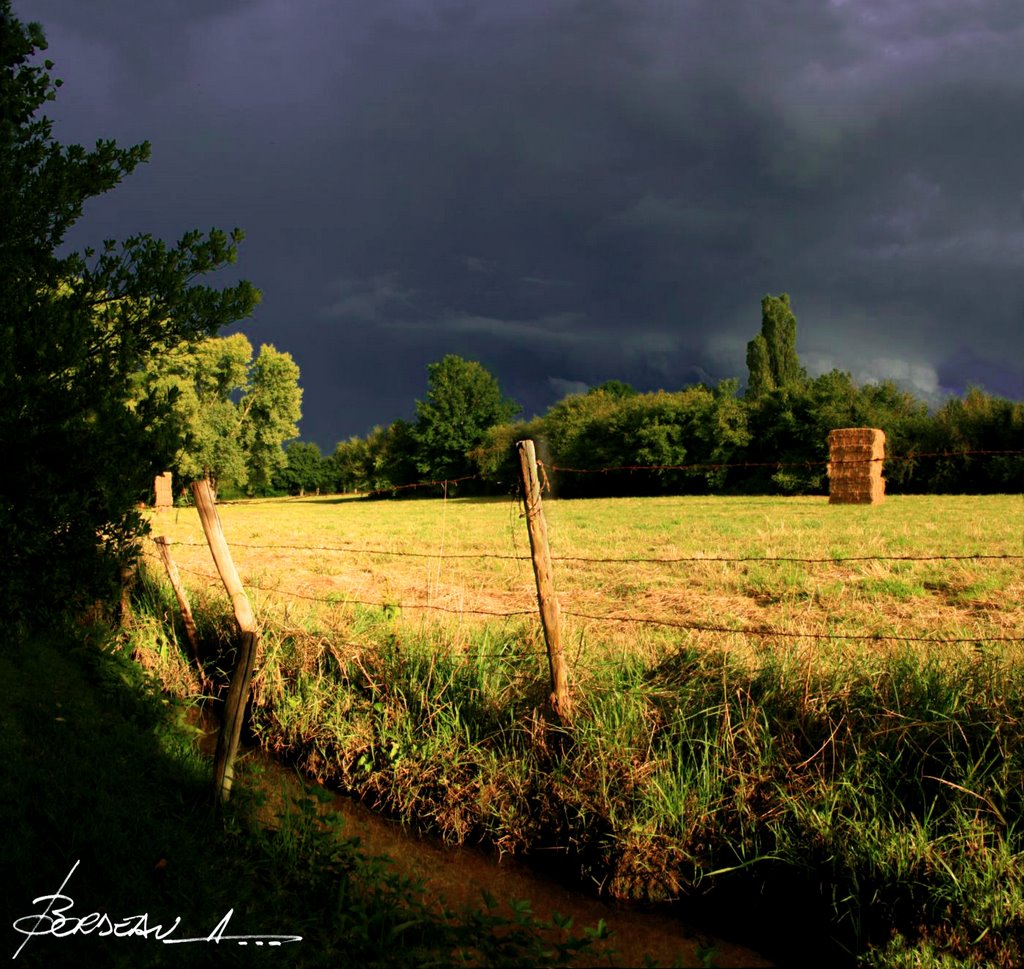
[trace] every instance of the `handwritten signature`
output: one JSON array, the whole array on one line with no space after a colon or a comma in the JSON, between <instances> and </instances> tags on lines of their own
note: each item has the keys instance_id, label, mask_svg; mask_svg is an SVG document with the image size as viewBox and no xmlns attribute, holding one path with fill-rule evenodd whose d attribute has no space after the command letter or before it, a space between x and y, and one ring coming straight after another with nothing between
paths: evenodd
<instances>
[{"instance_id":1,"label":"handwritten signature","mask_svg":"<svg viewBox=\"0 0 1024 969\"><path fill-rule=\"evenodd\" d=\"M95 912L79 916L68 914L74 905L74 899L64 892L73 874L80 864L80 860L74 863L57 892L40 896L31 901L34 906L45 904L45 909L41 912L24 916L13 921L13 928L25 937L12 958L18 957L31 938L38 936L50 936L57 938L95 934L100 937L141 937L165 944L212 943L233 943L243 946L277 946L303 940L300 935L225 935L234 911L230 908L208 935L186 938L179 938L172 936L182 921L178 916L166 930L162 924L150 925L148 914L134 915L113 920L108 914Z\"/></svg>"}]
</instances>

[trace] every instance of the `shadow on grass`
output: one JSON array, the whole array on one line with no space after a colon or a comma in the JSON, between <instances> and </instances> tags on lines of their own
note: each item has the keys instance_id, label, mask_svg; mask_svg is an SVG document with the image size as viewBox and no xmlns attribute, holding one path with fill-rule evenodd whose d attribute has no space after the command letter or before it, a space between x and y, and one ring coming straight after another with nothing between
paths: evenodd
<instances>
[{"instance_id":1,"label":"shadow on grass","mask_svg":"<svg viewBox=\"0 0 1024 969\"><path fill-rule=\"evenodd\" d=\"M303 934L309 913L299 913L270 872L262 872L241 835L246 823L244 807L217 819L211 808L209 768L186 740L182 711L163 700L126 659L89 646L70 650L56 642L38 641L9 648L0 659L0 672L7 687L0 744L4 797L0 807L3 842L0 857L4 926L2 955L8 960L22 947L15 965L48 966L69 964L122 965L280 964L285 951L265 952L228 942L170 946L151 938L97 938L102 926L90 934L26 936L12 924L19 918L23 929L57 927L54 922L23 918L44 913L47 903L33 904L35 898L57 892L77 863L63 894L74 900L64 918L105 912L113 923L146 913L148 927L169 927L181 916L175 938L207 937L230 909L234 913L224 934Z\"/></svg>"},{"instance_id":2,"label":"shadow on grass","mask_svg":"<svg viewBox=\"0 0 1024 969\"><path fill-rule=\"evenodd\" d=\"M517 916L507 919L488 912L455 917L424 901L419 885L393 872L383 859L366 857L356 840L324 827L312 798L301 802L272 829L256 822L259 797L241 787L221 816L212 811L210 765L199 753L184 708L163 697L138 666L109 646L75 646L52 639L10 645L0 657L0 672L8 692L0 714L0 827L0 907L4 915L1 957L14 966L287 966L447 964L462 956L477 964L568 963L588 942L567 937L549 960L535 923ZM100 937L102 913L125 932L131 924L177 938L208 938L221 924L224 936L298 935L303 940L276 947L227 940L168 945L153 937ZM81 924L40 919L50 900L33 901L61 891L64 919L100 914Z\"/></svg>"}]
</instances>

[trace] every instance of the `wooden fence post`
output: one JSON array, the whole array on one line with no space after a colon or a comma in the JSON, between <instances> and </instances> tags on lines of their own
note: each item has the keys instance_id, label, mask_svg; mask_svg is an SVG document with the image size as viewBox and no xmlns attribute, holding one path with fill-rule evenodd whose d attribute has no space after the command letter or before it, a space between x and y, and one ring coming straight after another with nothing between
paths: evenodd
<instances>
[{"instance_id":1,"label":"wooden fence post","mask_svg":"<svg viewBox=\"0 0 1024 969\"><path fill-rule=\"evenodd\" d=\"M526 440L517 443L527 523L541 620L546 641L552 689L550 701L554 714L565 723L571 718L572 705L568 690L568 678L561 641L559 604L555 592L545 519L543 513L534 441Z\"/></svg>"},{"instance_id":2,"label":"wooden fence post","mask_svg":"<svg viewBox=\"0 0 1024 969\"><path fill-rule=\"evenodd\" d=\"M192 653L199 673L204 686L208 683L199 655L197 630L185 589L181 581L178 570L171 553L169 541L166 536L155 536L154 541L177 600L182 616Z\"/></svg>"},{"instance_id":3,"label":"wooden fence post","mask_svg":"<svg viewBox=\"0 0 1024 969\"><path fill-rule=\"evenodd\" d=\"M228 801L233 779L233 771L245 707L248 698L258 644L258 633L254 615L231 556L216 509L216 504L208 482L202 479L192 483L193 495L216 566L230 598L241 635L236 665L230 683L220 730L214 764L215 800Z\"/></svg>"}]
</instances>

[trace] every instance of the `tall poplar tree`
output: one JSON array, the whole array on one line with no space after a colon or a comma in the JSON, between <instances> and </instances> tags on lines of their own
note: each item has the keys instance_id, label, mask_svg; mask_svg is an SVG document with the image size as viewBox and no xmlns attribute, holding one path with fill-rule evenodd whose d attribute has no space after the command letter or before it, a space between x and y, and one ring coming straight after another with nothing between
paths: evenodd
<instances>
[{"instance_id":1,"label":"tall poplar tree","mask_svg":"<svg viewBox=\"0 0 1024 969\"><path fill-rule=\"evenodd\" d=\"M747 395L754 398L776 389L794 389L806 383L806 373L800 365L796 350L796 319L791 309L789 295L784 293L777 296L766 295L761 301L762 315L761 331L747 345L747 363L749 373Z\"/></svg>"}]
</instances>

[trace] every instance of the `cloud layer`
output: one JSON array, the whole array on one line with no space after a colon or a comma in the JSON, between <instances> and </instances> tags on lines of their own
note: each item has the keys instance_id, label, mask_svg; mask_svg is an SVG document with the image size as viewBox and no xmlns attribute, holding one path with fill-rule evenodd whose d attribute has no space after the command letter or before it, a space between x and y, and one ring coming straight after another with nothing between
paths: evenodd
<instances>
[{"instance_id":1,"label":"cloud layer","mask_svg":"<svg viewBox=\"0 0 1024 969\"><path fill-rule=\"evenodd\" d=\"M648 390L745 373L744 346L758 328L761 295L788 291L798 318L798 349L811 372L838 366L862 380L895 379L933 400L975 381L998 393L1024 398L1024 226L1020 158L1024 157L1024 11L1015 0L720 0L518 0L418 0L272 0L139 4L131 0L15 0L19 17L43 21L64 87L53 111L63 141L152 140L155 160L112 195L92 203L77 242L145 230L170 237L213 224L247 229L239 270L263 289L266 299L245 332L295 354L306 387L304 433L328 449L336 440L411 412L412 400L424 394L426 364L450 351L481 359L531 414L568 390L619 377Z\"/></svg>"}]
</instances>

